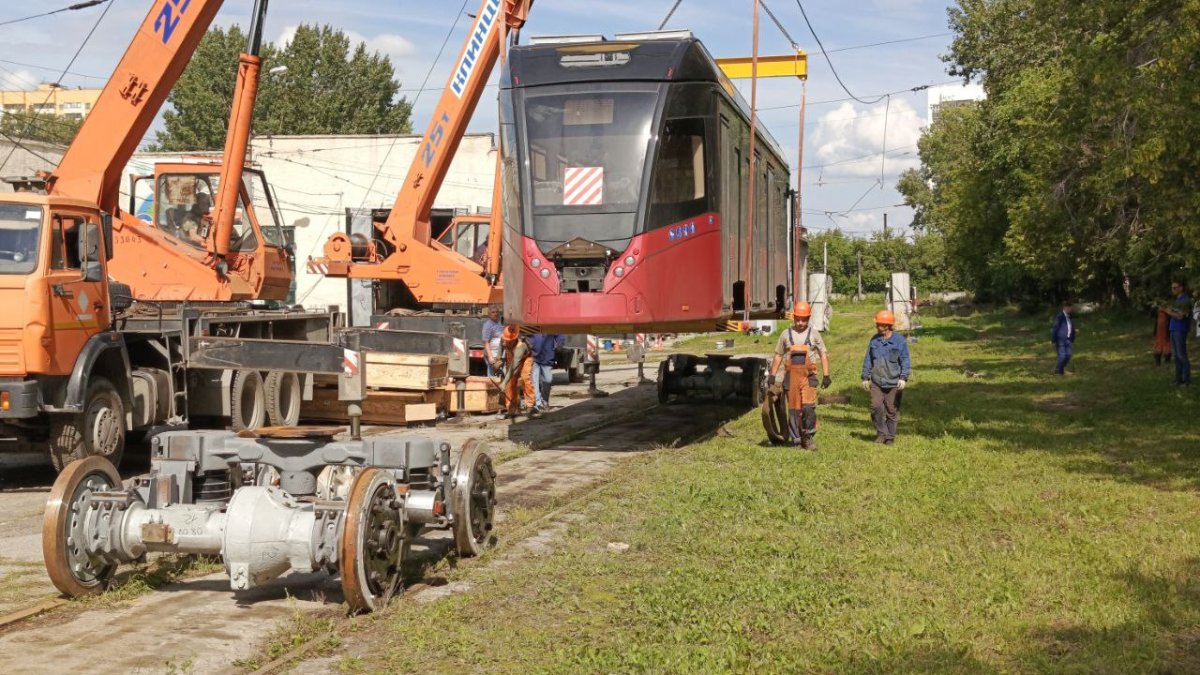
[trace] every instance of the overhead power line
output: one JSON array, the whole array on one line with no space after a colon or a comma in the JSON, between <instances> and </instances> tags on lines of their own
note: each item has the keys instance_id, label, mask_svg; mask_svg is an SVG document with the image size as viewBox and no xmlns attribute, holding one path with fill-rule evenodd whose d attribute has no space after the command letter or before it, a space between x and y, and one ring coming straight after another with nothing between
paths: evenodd
<instances>
[{"instance_id":1,"label":"overhead power line","mask_svg":"<svg viewBox=\"0 0 1200 675\"><path fill-rule=\"evenodd\" d=\"M101 2L106 2L104 9L85 37L81 42L67 65L58 79L61 80L74 64L82 51L86 46L111 8L116 3L106 0L98 0ZM3 162L0 162L0 170L1 172L10 160L17 147L14 141L14 145L10 150ZM26 136L30 127L32 120L27 120L25 125L21 133L22 138ZM53 86L42 101L42 106L47 102L54 92ZM92 2L91 4L99 4L99 2Z\"/></svg>"},{"instance_id":2,"label":"overhead power line","mask_svg":"<svg viewBox=\"0 0 1200 675\"><path fill-rule=\"evenodd\" d=\"M0 21L0 26L10 25L69 11L81 10L109 2L109 0L86 0L88 1L78 3L65 7L50 11L15 19L4 21Z\"/></svg>"},{"instance_id":3,"label":"overhead power line","mask_svg":"<svg viewBox=\"0 0 1200 675\"><path fill-rule=\"evenodd\" d=\"M827 50L826 53L829 54L863 49L917 41L953 36L957 34L952 32L932 34L907 38L903 38L879 42L836 48Z\"/></svg>"},{"instance_id":4,"label":"overhead power line","mask_svg":"<svg viewBox=\"0 0 1200 675\"><path fill-rule=\"evenodd\" d=\"M874 104L885 99L889 96L910 93L917 93L935 86L939 86L949 84L961 84L962 80L953 80L934 83L928 83L909 88L884 93L877 95ZM816 101L811 101L806 104L809 107L860 100L856 98L839 98ZM759 108L759 113L763 112L777 110L798 108L801 104L789 104L762 108Z\"/></svg>"},{"instance_id":5,"label":"overhead power line","mask_svg":"<svg viewBox=\"0 0 1200 675\"><path fill-rule=\"evenodd\" d=\"M795 0L798 6L805 22L809 30L821 51L835 78L839 85L848 96L854 100L865 105L871 105L879 102L885 99L886 95L882 96L870 101L861 99L852 93L841 78L824 47L818 35L812 25L800 0Z\"/></svg>"}]
</instances>

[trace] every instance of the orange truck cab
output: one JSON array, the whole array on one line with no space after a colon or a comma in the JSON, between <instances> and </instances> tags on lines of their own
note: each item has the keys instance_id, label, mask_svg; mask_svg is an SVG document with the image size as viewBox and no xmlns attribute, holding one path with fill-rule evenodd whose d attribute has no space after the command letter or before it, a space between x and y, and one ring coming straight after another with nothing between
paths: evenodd
<instances>
[{"instance_id":1,"label":"orange truck cab","mask_svg":"<svg viewBox=\"0 0 1200 675\"><path fill-rule=\"evenodd\" d=\"M0 435L19 442L51 442L81 452L85 445L89 453L112 455L123 443L125 425L124 413L129 407L128 385L130 368L121 334L113 329L112 316L129 305L128 290L107 280L107 262L112 246L111 218L86 201L31 193L0 194L0 301L7 310L0 315ZM87 424L74 423L91 416ZM91 430L85 439L81 429Z\"/></svg>"},{"instance_id":2,"label":"orange truck cab","mask_svg":"<svg viewBox=\"0 0 1200 675\"><path fill-rule=\"evenodd\" d=\"M116 247L111 266L113 277L128 281L135 297L141 300L175 301L286 300L293 278L291 255L281 227L282 220L264 174L255 168L244 167L228 240L228 254L219 262L212 256L218 231L213 220L213 209L221 197L221 165L205 163L157 163L152 175L132 176L130 181L129 208L114 222Z\"/></svg>"}]
</instances>

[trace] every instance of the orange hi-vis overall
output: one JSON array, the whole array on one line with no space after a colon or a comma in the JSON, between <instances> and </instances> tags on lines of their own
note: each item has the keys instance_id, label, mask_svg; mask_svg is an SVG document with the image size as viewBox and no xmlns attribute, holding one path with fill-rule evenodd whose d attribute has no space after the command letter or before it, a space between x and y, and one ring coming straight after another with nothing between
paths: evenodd
<instances>
[{"instance_id":1,"label":"orange hi-vis overall","mask_svg":"<svg viewBox=\"0 0 1200 675\"><path fill-rule=\"evenodd\" d=\"M785 371L784 388L787 398L789 436L791 441L797 443L812 437L816 430L816 406L818 401L816 373L816 365L808 345L792 345L785 359Z\"/></svg>"},{"instance_id":2,"label":"orange hi-vis overall","mask_svg":"<svg viewBox=\"0 0 1200 675\"><path fill-rule=\"evenodd\" d=\"M520 411L520 401L523 395L527 408L532 409L535 403L535 393L532 376L533 364L532 351L526 350L519 363L514 363L516 342L505 346L505 356L510 368L516 369L516 373L507 382L504 393L507 411L514 414Z\"/></svg>"}]
</instances>

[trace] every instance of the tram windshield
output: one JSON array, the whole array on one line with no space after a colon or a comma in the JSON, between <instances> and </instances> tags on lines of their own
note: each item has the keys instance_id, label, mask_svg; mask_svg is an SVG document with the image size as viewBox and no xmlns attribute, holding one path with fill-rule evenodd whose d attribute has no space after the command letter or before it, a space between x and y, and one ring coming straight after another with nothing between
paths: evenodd
<instances>
[{"instance_id":1,"label":"tram windshield","mask_svg":"<svg viewBox=\"0 0 1200 675\"><path fill-rule=\"evenodd\" d=\"M660 91L658 86L621 84L599 87L594 84L584 87L570 85L527 91L524 102L524 150L533 211L531 236L546 243L581 237L600 243L630 238L635 232L647 151L654 126L654 115Z\"/></svg>"}]
</instances>

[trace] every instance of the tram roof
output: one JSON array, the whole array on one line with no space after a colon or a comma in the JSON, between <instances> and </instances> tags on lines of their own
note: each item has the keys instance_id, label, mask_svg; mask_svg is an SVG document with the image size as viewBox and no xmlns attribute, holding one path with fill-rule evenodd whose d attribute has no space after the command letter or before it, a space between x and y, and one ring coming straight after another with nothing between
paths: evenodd
<instances>
[{"instance_id":1,"label":"tram roof","mask_svg":"<svg viewBox=\"0 0 1200 675\"><path fill-rule=\"evenodd\" d=\"M750 107L732 82L724 73L701 41L689 35L681 38L678 30L657 35L653 34L619 35L611 41L601 36L564 36L560 38L537 38L533 44L513 47L509 53L501 84L503 88L515 88L594 82L641 81L668 82L712 82L721 85L748 121L750 116ZM778 142L762 124L760 119L756 130L761 139L787 168L788 164Z\"/></svg>"}]
</instances>

